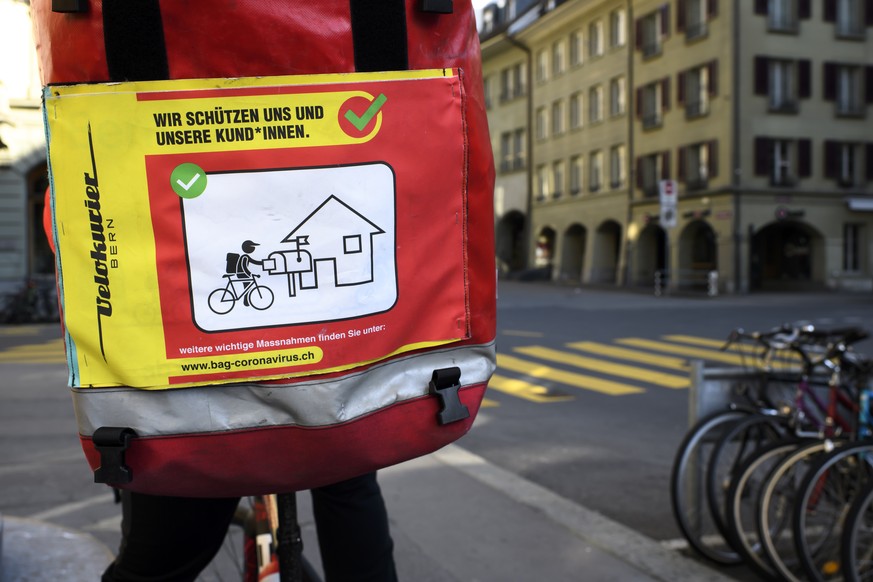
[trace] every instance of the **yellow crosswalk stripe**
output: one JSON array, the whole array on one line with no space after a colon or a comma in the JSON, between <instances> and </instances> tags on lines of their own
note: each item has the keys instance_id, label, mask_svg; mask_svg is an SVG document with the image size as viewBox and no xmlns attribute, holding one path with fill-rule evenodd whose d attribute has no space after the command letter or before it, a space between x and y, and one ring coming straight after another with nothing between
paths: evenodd
<instances>
[{"instance_id":1,"label":"yellow crosswalk stripe","mask_svg":"<svg viewBox=\"0 0 873 582\"><path fill-rule=\"evenodd\" d=\"M715 348L720 349L725 346L726 341L685 335L664 335L663 339L679 343L684 343L698 346ZM763 352L762 346L746 343L734 342L728 347L726 351L739 352L746 355L750 358L760 356ZM787 350L780 350L775 352L770 356L777 361L789 361L800 362L801 358L798 354Z\"/></svg>"},{"instance_id":2,"label":"yellow crosswalk stripe","mask_svg":"<svg viewBox=\"0 0 873 582\"><path fill-rule=\"evenodd\" d=\"M578 368L594 370L601 373L645 382L665 387L677 389L689 387L691 379L687 376L683 377L632 366L623 365L553 349L539 346L520 347L513 350L528 356L543 359L558 363L570 365Z\"/></svg>"},{"instance_id":3,"label":"yellow crosswalk stripe","mask_svg":"<svg viewBox=\"0 0 873 582\"><path fill-rule=\"evenodd\" d=\"M16 346L0 352L0 363L50 364L51 363L66 363L63 340L58 339L41 344L36 344Z\"/></svg>"},{"instance_id":4,"label":"yellow crosswalk stripe","mask_svg":"<svg viewBox=\"0 0 873 582\"><path fill-rule=\"evenodd\" d=\"M686 359L636 350L588 341L566 343L569 348L585 352L617 359L628 360L689 373L690 367Z\"/></svg>"},{"instance_id":5,"label":"yellow crosswalk stripe","mask_svg":"<svg viewBox=\"0 0 873 582\"><path fill-rule=\"evenodd\" d=\"M534 402L540 403L553 402L572 400L574 396L562 394L552 394L548 388L528 382L523 380L510 378L496 374L494 374L489 383L489 389L494 389L498 391Z\"/></svg>"},{"instance_id":6,"label":"yellow crosswalk stripe","mask_svg":"<svg viewBox=\"0 0 873 582\"><path fill-rule=\"evenodd\" d=\"M751 366L755 364L754 358L738 354L698 348L639 338L625 338L614 340L620 344L661 352L683 355L689 358L695 358L732 364L739 366Z\"/></svg>"},{"instance_id":7,"label":"yellow crosswalk stripe","mask_svg":"<svg viewBox=\"0 0 873 582\"><path fill-rule=\"evenodd\" d=\"M642 388L577 373L558 370L544 365L503 354L497 354L497 361L498 367L537 378L551 380L578 388L615 396L619 395L636 394L646 392Z\"/></svg>"},{"instance_id":8,"label":"yellow crosswalk stripe","mask_svg":"<svg viewBox=\"0 0 873 582\"><path fill-rule=\"evenodd\" d=\"M480 405L480 409L483 408L489 408L498 407L499 403L496 401L491 399L485 398L483 398Z\"/></svg>"}]
</instances>

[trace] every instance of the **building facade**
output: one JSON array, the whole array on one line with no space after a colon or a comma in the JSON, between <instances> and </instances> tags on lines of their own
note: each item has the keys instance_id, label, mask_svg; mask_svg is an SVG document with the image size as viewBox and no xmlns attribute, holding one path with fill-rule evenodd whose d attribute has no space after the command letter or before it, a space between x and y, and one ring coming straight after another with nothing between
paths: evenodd
<instances>
[{"instance_id":1,"label":"building facade","mask_svg":"<svg viewBox=\"0 0 873 582\"><path fill-rule=\"evenodd\" d=\"M28 2L21 0L0 0L0 53L6 56L0 60L0 307L13 295L20 292L29 285L51 292L54 288L54 262L42 226L45 190L48 184L46 162L45 136L41 108L41 86L32 34Z\"/></svg>"},{"instance_id":2,"label":"building facade","mask_svg":"<svg viewBox=\"0 0 873 582\"><path fill-rule=\"evenodd\" d=\"M531 135L524 170L498 162L498 189L513 180L515 199L525 198L508 212L497 203L498 233L521 237L510 243L498 241L498 251L524 246L528 267L544 267L552 280L651 287L657 279L672 288L744 293L752 290L821 288L873 290L873 131L873 3L869 0L762 0L750 3L718 0L568 0L539 3L500 26L482 27L485 86L500 79L512 60L527 60L527 92L511 103L492 102L490 114L496 156L513 155L503 138L510 125ZM494 22L510 11L493 6ZM528 125L517 127L526 109ZM525 178L528 192L516 192ZM507 126L509 105L516 113Z\"/></svg>"}]
</instances>

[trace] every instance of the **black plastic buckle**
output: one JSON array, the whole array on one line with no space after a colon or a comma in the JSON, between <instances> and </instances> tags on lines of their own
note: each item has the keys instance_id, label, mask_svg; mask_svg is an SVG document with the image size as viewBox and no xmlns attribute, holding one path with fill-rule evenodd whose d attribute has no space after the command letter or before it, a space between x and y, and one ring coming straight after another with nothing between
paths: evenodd
<instances>
[{"instance_id":1,"label":"black plastic buckle","mask_svg":"<svg viewBox=\"0 0 873 582\"><path fill-rule=\"evenodd\" d=\"M468 418L470 414L468 408L460 402L459 394L461 370L457 367L434 370L431 382L429 384L429 393L438 397L440 401L441 409L437 415L439 424L444 425Z\"/></svg>"},{"instance_id":2,"label":"black plastic buckle","mask_svg":"<svg viewBox=\"0 0 873 582\"><path fill-rule=\"evenodd\" d=\"M422 12L430 13L447 14L453 13L453 0L421 0L420 8Z\"/></svg>"},{"instance_id":3,"label":"black plastic buckle","mask_svg":"<svg viewBox=\"0 0 873 582\"><path fill-rule=\"evenodd\" d=\"M89 7L88 4L88 0L52 0L52 12L61 13L83 13L88 12Z\"/></svg>"},{"instance_id":4,"label":"black plastic buckle","mask_svg":"<svg viewBox=\"0 0 873 582\"><path fill-rule=\"evenodd\" d=\"M96 429L92 437L93 442L101 456L100 466L94 471L94 483L119 484L126 484L132 481L132 471L125 463L125 451L129 448L131 439L137 436L136 432L128 427L101 427Z\"/></svg>"}]
</instances>

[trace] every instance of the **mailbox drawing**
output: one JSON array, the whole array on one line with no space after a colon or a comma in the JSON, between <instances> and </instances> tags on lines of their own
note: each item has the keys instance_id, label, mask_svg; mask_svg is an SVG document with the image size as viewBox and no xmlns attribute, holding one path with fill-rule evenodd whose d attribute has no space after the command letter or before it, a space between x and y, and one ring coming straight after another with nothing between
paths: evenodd
<instances>
[{"instance_id":1,"label":"mailbox drawing","mask_svg":"<svg viewBox=\"0 0 873 582\"><path fill-rule=\"evenodd\" d=\"M204 331L215 331L300 324L349 319L388 311L397 301L394 173L386 163L374 163L349 166L242 172L210 173L206 191L199 197L181 201L194 321ZM240 250L240 241L254 242L245 283L256 290L244 293L232 290L235 276L228 271L229 257ZM262 300L261 296L270 296L273 301Z\"/></svg>"}]
</instances>

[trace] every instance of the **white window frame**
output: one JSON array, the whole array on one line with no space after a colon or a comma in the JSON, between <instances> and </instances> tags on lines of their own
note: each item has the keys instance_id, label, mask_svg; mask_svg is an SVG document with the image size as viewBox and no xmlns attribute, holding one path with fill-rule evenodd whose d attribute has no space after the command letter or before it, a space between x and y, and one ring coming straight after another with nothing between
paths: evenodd
<instances>
[{"instance_id":1,"label":"white window frame","mask_svg":"<svg viewBox=\"0 0 873 582\"><path fill-rule=\"evenodd\" d=\"M573 196L579 195L583 189L584 163L584 156L580 155L576 155L570 158L570 173L569 177L570 183L570 194Z\"/></svg>"},{"instance_id":2,"label":"white window frame","mask_svg":"<svg viewBox=\"0 0 873 582\"><path fill-rule=\"evenodd\" d=\"M771 111L786 111L791 112L796 111L798 106L797 73L797 61L785 59L768 59L768 103Z\"/></svg>"},{"instance_id":3,"label":"white window frame","mask_svg":"<svg viewBox=\"0 0 873 582\"><path fill-rule=\"evenodd\" d=\"M536 123L536 136L538 140L544 140L548 138L548 114L545 106L537 108L535 123Z\"/></svg>"},{"instance_id":4,"label":"white window frame","mask_svg":"<svg viewBox=\"0 0 873 582\"><path fill-rule=\"evenodd\" d=\"M597 192L603 189L603 153L600 149L595 151L591 152L589 162L589 190L592 192Z\"/></svg>"},{"instance_id":5,"label":"white window frame","mask_svg":"<svg viewBox=\"0 0 873 582\"><path fill-rule=\"evenodd\" d=\"M593 86L589 89L588 104L589 121L592 123L597 123L603 121L603 86L599 84Z\"/></svg>"},{"instance_id":6,"label":"white window frame","mask_svg":"<svg viewBox=\"0 0 873 582\"><path fill-rule=\"evenodd\" d=\"M616 48L625 46L627 39L627 14L624 8L620 8L612 11L609 18L610 22L610 48Z\"/></svg>"},{"instance_id":7,"label":"white window frame","mask_svg":"<svg viewBox=\"0 0 873 582\"><path fill-rule=\"evenodd\" d=\"M610 147L610 188L617 189L625 185L626 175L626 149L623 143Z\"/></svg>"},{"instance_id":8,"label":"white window frame","mask_svg":"<svg viewBox=\"0 0 873 582\"><path fill-rule=\"evenodd\" d=\"M620 75L610 80L610 115L614 117L624 114L626 111L626 80L624 75Z\"/></svg>"},{"instance_id":9,"label":"white window frame","mask_svg":"<svg viewBox=\"0 0 873 582\"><path fill-rule=\"evenodd\" d=\"M553 187L552 188L552 197L556 199L562 197L565 183L565 162L561 160L553 162L552 167L552 174L551 178Z\"/></svg>"},{"instance_id":10,"label":"white window frame","mask_svg":"<svg viewBox=\"0 0 873 582\"><path fill-rule=\"evenodd\" d=\"M588 44L589 56L592 58L601 57L604 53L604 43L603 24L602 20L598 19L593 21L589 24L588 37Z\"/></svg>"},{"instance_id":11,"label":"white window frame","mask_svg":"<svg viewBox=\"0 0 873 582\"><path fill-rule=\"evenodd\" d=\"M570 34L569 44L570 43L569 53L570 65L572 68L583 64L585 59L584 54L585 47L584 40L584 36L582 30L576 30Z\"/></svg>"},{"instance_id":12,"label":"white window frame","mask_svg":"<svg viewBox=\"0 0 873 582\"><path fill-rule=\"evenodd\" d=\"M556 77L562 75L565 71L565 44L563 39L559 39L554 42L552 46L552 54L551 58L552 62L552 74Z\"/></svg>"},{"instance_id":13,"label":"white window frame","mask_svg":"<svg viewBox=\"0 0 873 582\"><path fill-rule=\"evenodd\" d=\"M571 94L569 101L569 112L570 130L576 130L582 128L584 125L584 98L582 92L580 91Z\"/></svg>"},{"instance_id":14,"label":"white window frame","mask_svg":"<svg viewBox=\"0 0 873 582\"><path fill-rule=\"evenodd\" d=\"M799 21L797 0L768 0L768 25L770 30L786 32L794 32L798 30L798 23Z\"/></svg>"}]
</instances>

